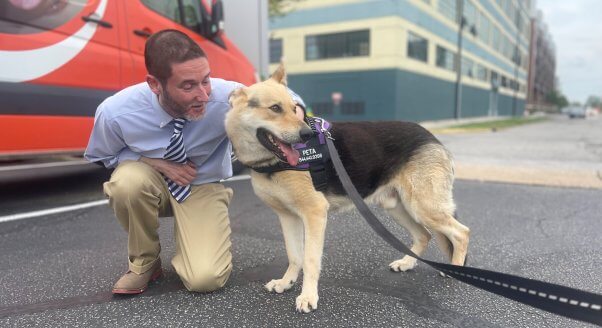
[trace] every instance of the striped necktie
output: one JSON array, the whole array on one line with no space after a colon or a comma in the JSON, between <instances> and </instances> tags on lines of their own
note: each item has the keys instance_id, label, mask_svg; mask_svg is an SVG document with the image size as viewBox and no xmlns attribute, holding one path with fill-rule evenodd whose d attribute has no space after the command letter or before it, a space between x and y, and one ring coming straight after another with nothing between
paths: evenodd
<instances>
[{"instance_id":1,"label":"striped necktie","mask_svg":"<svg viewBox=\"0 0 602 328\"><path fill-rule=\"evenodd\" d=\"M173 120L174 126L174 132L170 140L170 143L166 150L164 157L164 159L184 164L187 160L186 154L183 141L183 136L182 131L187 119L179 118ZM191 193L191 189L190 185L184 186L180 186L168 178L164 177L167 183L169 190L175 199L180 203L184 201Z\"/></svg>"}]
</instances>

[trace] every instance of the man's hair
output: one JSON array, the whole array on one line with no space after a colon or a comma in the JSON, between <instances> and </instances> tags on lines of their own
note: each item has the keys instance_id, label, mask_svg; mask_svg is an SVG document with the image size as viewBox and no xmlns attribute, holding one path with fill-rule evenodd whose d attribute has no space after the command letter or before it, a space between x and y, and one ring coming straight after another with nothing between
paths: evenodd
<instances>
[{"instance_id":1,"label":"man's hair","mask_svg":"<svg viewBox=\"0 0 602 328\"><path fill-rule=\"evenodd\" d=\"M145 45L145 62L146 68L149 74L154 76L164 85L171 76L172 72L172 64L176 63L180 63L197 58L206 57L205 53L198 44L193 41L189 36L177 30L167 29L156 33L149 37Z\"/></svg>"}]
</instances>

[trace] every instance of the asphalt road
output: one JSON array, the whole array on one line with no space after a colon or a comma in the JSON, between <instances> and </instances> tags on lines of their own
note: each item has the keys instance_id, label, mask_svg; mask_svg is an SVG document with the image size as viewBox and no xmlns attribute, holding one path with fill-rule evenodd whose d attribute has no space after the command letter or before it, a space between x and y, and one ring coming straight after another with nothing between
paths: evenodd
<instances>
[{"instance_id":1,"label":"asphalt road","mask_svg":"<svg viewBox=\"0 0 602 328\"><path fill-rule=\"evenodd\" d=\"M552 115L544 122L516 127L495 132L485 131L456 134L438 135L439 139L448 147L456 160L456 177L466 179L488 181L520 183L524 184L581 187L602 189L602 117L587 119L570 119L563 115Z\"/></svg>"},{"instance_id":2,"label":"asphalt road","mask_svg":"<svg viewBox=\"0 0 602 328\"><path fill-rule=\"evenodd\" d=\"M299 285L281 296L263 291L263 284L284 272L287 262L279 224L275 215L254 196L248 181L225 182L236 191L230 212L232 229L234 271L225 289L209 294L188 293L183 287L169 262L174 253L173 218L161 218L160 231L165 277L139 297L113 297L110 292L111 285L126 269L126 237L107 205L0 224L0 327L114 327L137 326L178 327L563 327L586 327L586 324L537 310L480 290L449 278L441 278L436 271L421 263L413 272L395 273L388 270L388 264L401 256L378 238L355 212L331 215L328 223L318 311L304 315L294 312L294 301L300 290ZM602 190L590 189L544 187L464 181L457 181L454 189L460 220L471 228L470 265L602 293L600 219L602 211ZM0 216L102 198L100 183L108 176L104 170L4 185L0 194ZM385 223L407 243L410 237L382 214ZM435 247L430 247L425 258L442 260Z\"/></svg>"}]
</instances>

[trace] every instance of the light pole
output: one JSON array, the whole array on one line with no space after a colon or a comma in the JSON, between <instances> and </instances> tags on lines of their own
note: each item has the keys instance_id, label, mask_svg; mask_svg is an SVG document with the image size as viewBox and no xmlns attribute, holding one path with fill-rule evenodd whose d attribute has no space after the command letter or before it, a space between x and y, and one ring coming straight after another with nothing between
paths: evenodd
<instances>
[{"instance_id":1,"label":"light pole","mask_svg":"<svg viewBox=\"0 0 602 328\"><path fill-rule=\"evenodd\" d=\"M513 101L512 116L516 116L517 106L517 95L519 87L518 76L518 72L519 66L521 62L520 49L520 40L521 18L520 11L521 10L517 9L516 34L515 47L514 49L513 60L515 64L514 81L514 94ZM520 7L520 1L519 4Z\"/></svg>"},{"instance_id":2,"label":"light pole","mask_svg":"<svg viewBox=\"0 0 602 328\"><path fill-rule=\"evenodd\" d=\"M462 52L463 30L467 23L467 22L464 16L464 0L456 0L457 17L457 21L459 22L458 34L457 41L458 53L456 57L455 66L457 70L455 89L455 93L454 118L457 120L461 118L461 112L462 90L461 86L462 66ZM470 30L472 34L476 36L476 29L473 24Z\"/></svg>"}]
</instances>

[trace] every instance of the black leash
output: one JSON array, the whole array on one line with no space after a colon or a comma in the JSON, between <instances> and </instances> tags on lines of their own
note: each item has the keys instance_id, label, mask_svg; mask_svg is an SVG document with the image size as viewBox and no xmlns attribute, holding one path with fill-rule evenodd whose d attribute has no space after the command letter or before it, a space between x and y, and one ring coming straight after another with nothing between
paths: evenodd
<instances>
[{"instance_id":1,"label":"black leash","mask_svg":"<svg viewBox=\"0 0 602 328\"><path fill-rule=\"evenodd\" d=\"M602 326L602 295L592 293L559 285L502 273L464 266L460 266L436 262L423 259L414 253L390 232L386 228L376 217L363 200L355 188L342 164L339 155L328 133L326 140L331 159L344 189L361 214L374 231L393 247L399 251L431 266L458 280L482 289L505 297L552 313Z\"/></svg>"}]
</instances>

